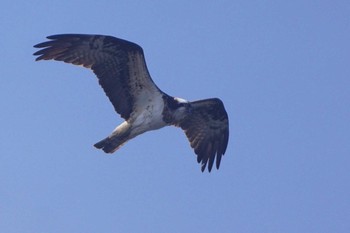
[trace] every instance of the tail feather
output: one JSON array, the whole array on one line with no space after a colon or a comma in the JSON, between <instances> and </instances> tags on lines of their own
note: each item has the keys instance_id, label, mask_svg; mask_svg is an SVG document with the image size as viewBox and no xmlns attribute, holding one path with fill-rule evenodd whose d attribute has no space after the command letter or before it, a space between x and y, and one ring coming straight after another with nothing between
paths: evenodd
<instances>
[{"instance_id":1,"label":"tail feather","mask_svg":"<svg viewBox=\"0 0 350 233\"><path fill-rule=\"evenodd\" d=\"M123 138L116 136L111 136L113 137L108 137L100 141L93 145L98 149L102 149L105 153L112 153L119 149L128 139L129 138Z\"/></svg>"}]
</instances>

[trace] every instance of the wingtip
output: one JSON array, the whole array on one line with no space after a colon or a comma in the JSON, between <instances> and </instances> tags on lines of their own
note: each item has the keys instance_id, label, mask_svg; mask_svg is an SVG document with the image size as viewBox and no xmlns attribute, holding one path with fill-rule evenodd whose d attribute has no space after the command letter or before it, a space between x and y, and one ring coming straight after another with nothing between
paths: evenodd
<instances>
[{"instance_id":1,"label":"wingtip","mask_svg":"<svg viewBox=\"0 0 350 233\"><path fill-rule=\"evenodd\" d=\"M209 171L207 172L211 173L212 167L213 166L208 165L208 167L207 166L207 163L205 162L201 162L201 172L203 173L206 169L206 168L209 168L207 170Z\"/></svg>"},{"instance_id":2,"label":"wingtip","mask_svg":"<svg viewBox=\"0 0 350 233\"><path fill-rule=\"evenodd\" d=\"M208 167L208 172L211 173L212 168L210 167Z\"/></svg>"},{"instance_id":3,"label":"wingtip","mask_svg":"<svg viewBox=\"0 0 350 233\"><path fill-rule=\"evenodd\" d=\"M52 40L52 39L56 39L59 34L54 34L56 35L52 35L46 36L46 38Z\"/></svg>"},{"instance_id":4,"label":"wingtip","mask_svg":"<svg viewBox=\"0 0 350 233\"><path fill-rule=\"evenodd\" d=\"M62 38L76 36L81 34L64 33L62 34L56 34L47 36L46 38L50 40L54 40Z\"/></svg>"}]
</instances>

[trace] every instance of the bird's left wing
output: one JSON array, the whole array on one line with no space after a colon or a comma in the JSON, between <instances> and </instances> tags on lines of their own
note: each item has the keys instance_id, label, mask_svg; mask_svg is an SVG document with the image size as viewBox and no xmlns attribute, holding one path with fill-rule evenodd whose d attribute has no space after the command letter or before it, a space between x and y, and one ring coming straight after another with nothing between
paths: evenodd
<instances>
[{"instance_id":1,"label":"bird's left wing","mask_svg":"<svg viewBox=\"0 0 350 233\"><path fill-rule=\"evenodd\" d=\"M210 173L215 159L216 157L216 167L219 168L221 159L225 152L227 147L229 135L229 122L227 113L221 100L216 98L203 100L191 102L191 110L187 117L178 124L184 131L192 147L197 155L197 159L198 163L201 163L201 170L204 171L209 160L208 169Z\"/></svg>"}]
</instances>

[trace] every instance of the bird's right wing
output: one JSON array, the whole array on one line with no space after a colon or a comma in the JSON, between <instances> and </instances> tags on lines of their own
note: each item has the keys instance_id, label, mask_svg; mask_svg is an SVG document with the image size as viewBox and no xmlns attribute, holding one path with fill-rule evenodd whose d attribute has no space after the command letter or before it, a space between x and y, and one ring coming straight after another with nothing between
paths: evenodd
<instances>
[{"instance_id":1,"label":"bird's right wing","mask_svg":"<svg viewBox=\"0 0 350 233\"><path fill-rule=\"evenodd\" d=\"M101 86L116 110L126 121L135 108L143 107L143 101L146 99L151 99L158 95L160 91L152 80L147 68L142 48L138 45L128 41L109 36L95 35L69 34L63 34L61 35L55 35L47 37L49 41L38 44L33 47L42 49L33 54L38 56L35 60L53 60L62 61L76 65L81 65L87 68L91 68L98 78Z\"/></svg>"}]
</instances>

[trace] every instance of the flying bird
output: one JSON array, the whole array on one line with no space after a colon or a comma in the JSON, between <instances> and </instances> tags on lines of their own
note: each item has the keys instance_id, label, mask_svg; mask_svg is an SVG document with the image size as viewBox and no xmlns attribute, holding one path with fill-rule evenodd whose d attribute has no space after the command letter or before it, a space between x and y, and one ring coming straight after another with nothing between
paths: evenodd
<instances>
[{"instance_id":1,"label":"flying bird","mask_svg":"<svg viewBox=\"0 0 350 233\"><path fill-rule=\"evenodd\" d=\"M172 125L183 129L197 157L197 162L201 164L202 173L208 164L208 171L211 172L215 159L217 169L219 168L221 159L226 150L229 136L229 122L227 113L221 100L217 98L205 99L191 102L181 98L171 96L160 90L152 80L146 65L143 49L137 44L121 39L110 36L98 35L69 34L47 36L48 41L34 45L41 50L34 53L36 60L55 60L82 66L91 69L97 77L100 85L112 104L115 110L125 121L115 128L109 136L93 145L107 153L113 153L129 140L145 132Z\"/></svg>"}]
</instances>

